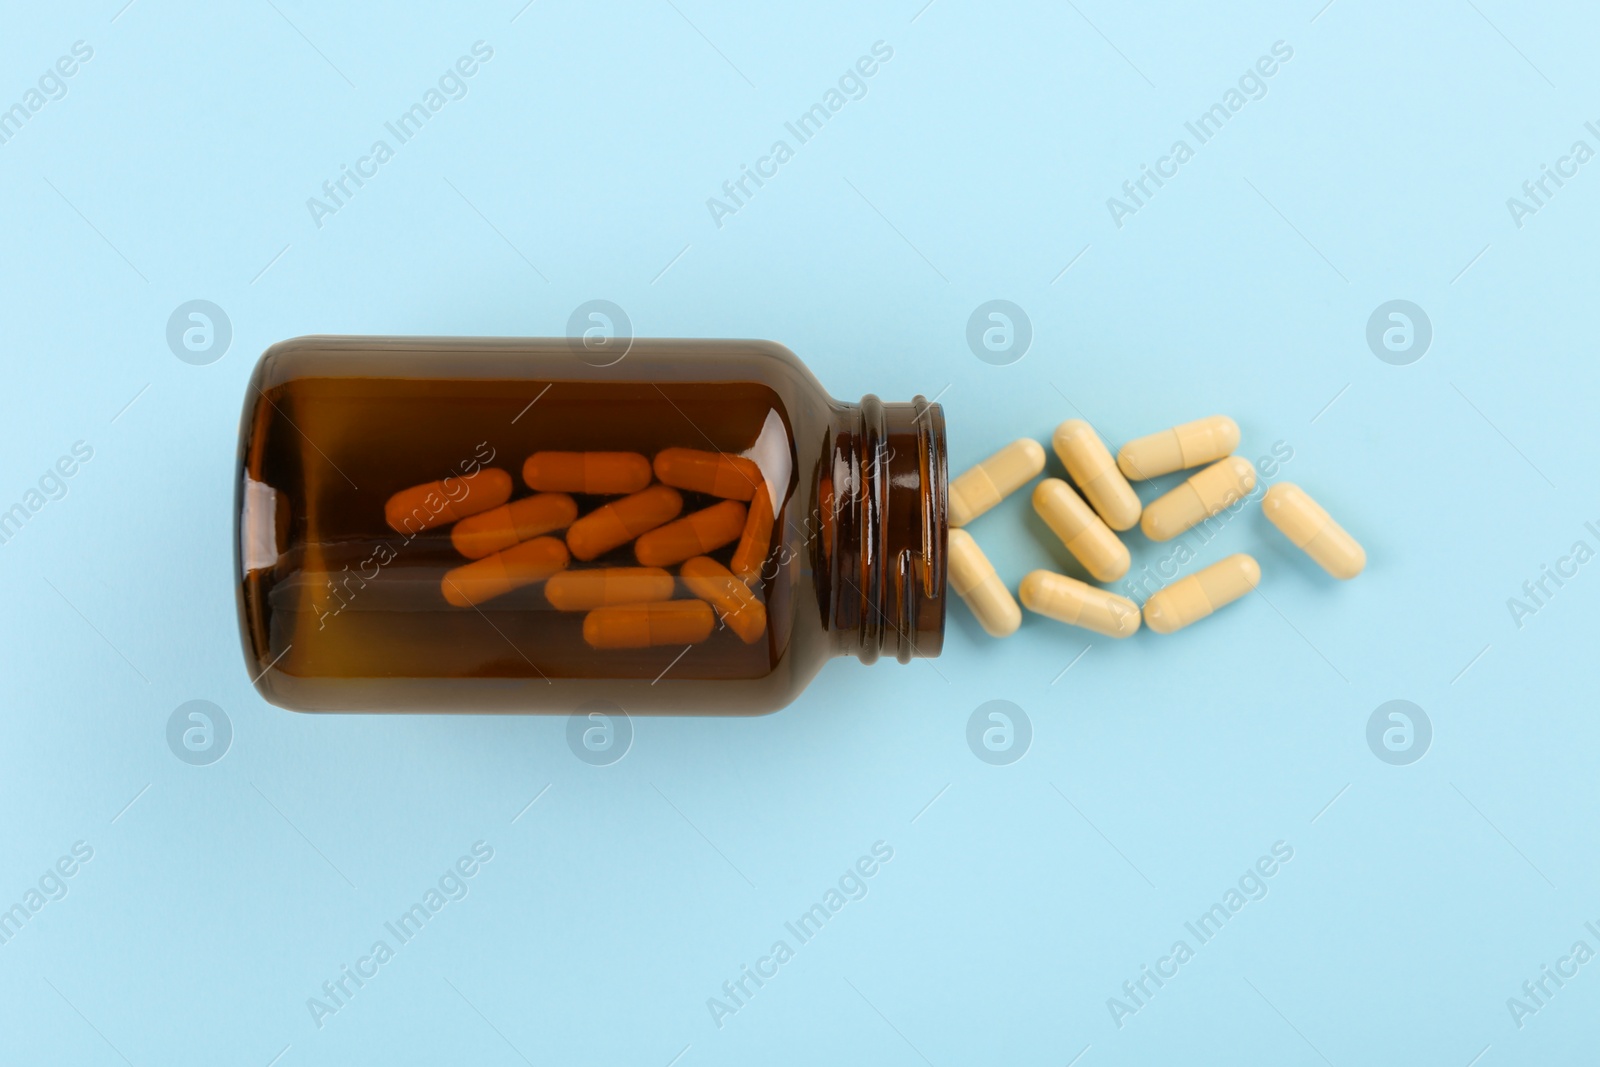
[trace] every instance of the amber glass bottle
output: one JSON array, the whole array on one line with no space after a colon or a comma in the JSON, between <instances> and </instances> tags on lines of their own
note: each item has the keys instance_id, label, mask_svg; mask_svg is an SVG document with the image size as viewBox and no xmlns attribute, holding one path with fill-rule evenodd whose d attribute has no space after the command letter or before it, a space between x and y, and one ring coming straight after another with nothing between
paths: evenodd
<instances>
[{"instance_id":1,"label":"amber glass bottle","mask_svg":"<svg viewBox=\"0 0 1600 1067\"><path fill-rule=\"evenodd\" d=\"M946 467L943 413L936 403L835 402L790 350L770 342L653 340L597 352L574 340L306 337L275 344L261 358L247 390L241 427L235 546L245 668L268 701L293 710L570 712L598 698L631 712L762 713L787 705L832 655L934 657L941 650L945 615Z\"/></svg>"}]
</instances>

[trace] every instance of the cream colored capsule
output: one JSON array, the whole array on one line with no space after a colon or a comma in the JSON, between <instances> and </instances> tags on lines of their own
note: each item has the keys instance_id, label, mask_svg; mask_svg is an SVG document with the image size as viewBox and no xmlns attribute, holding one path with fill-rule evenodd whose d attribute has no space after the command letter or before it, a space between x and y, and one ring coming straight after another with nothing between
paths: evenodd
<instances>
[{"instance_id":1,"label":"cream colored capsule","mask_svg":"<svg viewBox=\"0 0 1600 1067\"><path fill-rule=\"evenodd\" d=\"M1118 468L1109 451L1089 423L1081 419L1073 419L1062 423L1053 434L1052 443L1056 453L1087 501L1112 529L1120 531L1130 529L1140 521L1141 505L1138 497Z\"/></svg>"},{"instance_id":2,"label":"cream colored capsule","mask_svg":"<svg viewBox=\"0 0 1600 1067\"><path fill-rule=\"evenodd\" d=\"M960 529L951 529L948 536L948 572L950 585L966 603L987 633L996 637L1010 636L1021 625L1021 610L994 568L970 534Z\"/></svg>"},{"instance_id":3,"label":"cream colored capsule","mask_svg":"<svg viewBox=\"0 0 1600 1067\"><path fill-rule=\"evenodd\" d=\"M1035 510L1071 553L1097 581L1108 582L1117 580L1128 572L1130 565L1130 551L1101 519L1065 481L1051 477L1040 483L1032 493L1032 503Z\"/></svg>"},{"instance_id":4,"label":"cream colored capsule","mask_svg":"<svg viewBox=\"0 0 1600 1067\"><path fill-rule=\"evenodd\" d=\"M1285 482L1274 485L1262 498L1262 509L1269 521L1332 576L1342 580L1348 580L1360 574L1366 564L1366 555L1362 546L1330 516L1328 512L1297 485Z\"/></svg>"},{"instance_id":5,"label":"cream colored capsule","mask_svg":"<svg viewBox=\"0 0 1600 1067\"><path fill-rule=\"evenodd\" d=\"M1252 491L1256 483L1255 470L1250 462L1238 456L1230 456L1202 470L1174 489L1153 501L1145 508L1140 525L1147 537L1156 542L1167 541L1240 501Z\"/></svg>"},{"instance_id":6,"label":"cream colored capsule","mask_svg":"<svg viewBox=\"0 0 1600 1067\"><path fill-rule=\"evenodd\" d=\"M1140 609L1133 601L1067 576L1045 570L1031 571L1023 580L1019 592L1022 605L1029 610L1067 624L1085 628L1113 638L1122 638L1134 634L1140 627Z\"/></svg>"},{"instance_id":7,"label":"cream colored capsule","mask_svg":"<svg viewBox=\"0 0 1600 1067\"><path fill-rule=\"evenodd\" d=\"M1239 444L1241 433L1236 422L1227 416L1217 415L1187 423L1137 439L1124 445L1118 453L1117 462L1120 469L1129 479L1146 480L1176 471L1208 464L1230 455Z\"/></svg>"},{"instance_id":8,"label":"cream colored capsule","mask_svg":"<svg viewBox=\"0 0 1600 1067\"><path fill-rule=\"evenodd\" d=\"M1045 451L1035 440L1025 438L1015 441L951 481L949 485L949 523L953 526L963 526L980 516L1041 472L1045 462Z\"/></svg>"},{"instance_id":9,"label":"cream colored capsule","mask_svg":"<svg viewBox=\"0 0 1600 1067\"><path fill-rule=\"evenodd\" d=\"M1143 615L1145 624L1156 633L1169 634L1202 619L1253 590L1260 580L1260 569L1256 560L1247 554L1234 554L1168 586L1151 596L1144 605Z\"/></svg>"}]
</instances>

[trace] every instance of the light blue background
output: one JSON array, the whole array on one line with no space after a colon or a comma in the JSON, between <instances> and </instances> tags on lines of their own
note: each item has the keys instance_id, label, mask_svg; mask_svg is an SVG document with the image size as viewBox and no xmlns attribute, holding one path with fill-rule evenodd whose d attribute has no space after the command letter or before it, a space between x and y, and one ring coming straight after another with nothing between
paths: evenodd
<instances>
[{"instance_id":1,"label":"light blue background","mask_svg":"<svg viewBox=\"0 0 1600 1067\"><path fill-rule=\"evenodd\" d=\"M1505 604L1599 521L1593 305L1600 163L1591 163L1519 230L1505 203L1600 118L1593 15L1575 2L1530 9L1500 0L1201 5L802 4L473 2L401 12L385 4L107 2L10 5L0 41L0 105L10 106L78 39L95 55L0 151L3 215L0 509L18 501L78 439L95 455L0 551L5 696L0 731L0 906L10 906L80 839L95 855L0 953L0 1061L22 1064L668 1063L1540 1063L1593 1049L1600 962L1591 962L1519 1030L1505 1003L1600 921L1594 655L1600 563L1589 563L1519 629ZM1181 635L1112 642L1035 617L1000 643L954 606L943 657L907 666L835 661L791 708L756 719L643 719L622 762L596 769L573 757L560 717L304 717L265 705L240 666L229 548L236 426L247 374L267 344L304 333L553 335L591 297L619 302L641 335L775 338L796 350L838 398L941 396L954 469L1080 412L1118 442L1216 410L1238 418L1250 459L1285 441L1294 453L1279 475L1315 493L1369 548L1368 573L1346 585L1317 572L1249 507L1201 555L1257 554L1263 592ZM469 887L319 1030L305 1005L478 840L495 850ZM304 204L479 39L495 58L319 230ZM1280 39L1295 53L1241 112L1120 230L1105 203ZM894 860L720 1030L705 1005L879 839ZM880 39L895 56L737 215L715 226L705 204ZM1279 840L1295 857L1121 1029L1106 1005ZM1008 581L1066 561L1019 494L973 527ZM1391 367L1366 347L1367 316L1395 297L1422 305L1436 334L1421 362ZM1023 306L1035 340L1015 365L981 363L963 340L968 314L993 297ZM235 735L220 763L190 767L167 749L166 719L191 698L221 705ZM1391 698L1425 708L1435 737L1419 763L1391 767L1367 748L1367 717ZM164 341L172 309L200 297L224 307L235 336L220 362L189 366ZM1019 763L990 767L967 748L967 717L994 698L1025 709L1034 739ZM1133 535L1136 567L1164 554Z\"/></svg>"}]
</instances>

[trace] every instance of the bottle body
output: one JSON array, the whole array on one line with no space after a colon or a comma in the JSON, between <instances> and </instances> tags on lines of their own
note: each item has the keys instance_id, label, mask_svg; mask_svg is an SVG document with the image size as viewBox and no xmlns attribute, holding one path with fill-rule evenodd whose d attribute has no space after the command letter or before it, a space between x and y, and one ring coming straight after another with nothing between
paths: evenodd
<instances>
[{"instance_id":1,"label":"bottle body","mask_svg":"<svg viewBox=\"0 0 1600 1067\"><path fill-rule=\"evenodd\" d=\"M943 630L944 454L942 416L936 405L834 402L789 350L766 342L637 340L620 357L564 339L300 338L266 351L247 390L241 433L236 544L240 615L247 670L267 700L306 711L573 711L590 700L605 699L627 712L752 713L789 703L832 654L936 655Z\"/></svg>"}]
</instances>

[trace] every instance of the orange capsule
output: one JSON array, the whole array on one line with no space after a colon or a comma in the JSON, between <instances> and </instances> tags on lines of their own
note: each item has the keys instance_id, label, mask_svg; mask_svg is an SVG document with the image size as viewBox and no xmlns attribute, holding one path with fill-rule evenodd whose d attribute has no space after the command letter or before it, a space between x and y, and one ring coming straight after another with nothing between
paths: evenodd
<instances>
[{"instance_id":1,"label":"orange capsule","mask_svg":"<svg viewBox=\"0 0 1600 1067\"><path fill-rule=\"evenodd\" d=\"M743 532L732 557L732 572L747 584L758 578L769 551L775 517L768 486L762 484L752 499Z\"/></svg>"},{"instance_id":2,"label":"orange capsule","mask_svg":"<svg viewBox=\"0 0 1600 1067\"><path fill-rule=\"evenodd\" d=\"M524 586L543 581L564 568L569 560L566 546L557 538L539 537L448 571L442 579L441 588L446 601L457 607L474 606Z\"/></svg>"},{"instance_id":3,"label":"orange capsule","mask_svg":"<svg viewBox=\"0 0 1600 1067\"><path fill-rule=\"evenodd\" d=\"M635 546L635 554L640 564L647 566L662 566L680 562L690 557L707 553L730 543L740 537L746 523L746 506L736 501L727 500L662 526L639 537Z\"/></svg>"},{"instance_id":4,"label":"orange capsule","mask_svg":"<svg viewBox=\"0 0 1600 1067\"><path fill-rule=\"evenodd\" d=\"M573 556L581 560L591 560L673 519L681 512L683 504L681 494L673 488L657 485L605 505L575 521L568 530L566 539Z\"/></svg>"},{"instance_id":5,"label":"orange capsule","mask_svg":"<svg viewBox=\"0 0 1600 1067\"><path fill-rule=\"evenodd\" d=\"M710 636L715 621L711 606L700 600L669 600L650 603L609 606L594 609L586 615L583 625L584 640L592 647L599 649L621 649L650 647L660 645L697 644Z\"/></svg>"},{"instance_id":6,"label":"orange capsule","mask_svg":"<svg viewBox=\"0 0 1600 1067\"><path fill-rule=\"evenodd\" d=\"M410 535L500 506L509 499L512 485L508 471L487 467L470 476L452 477L407 488L393 494L385 504L385 520L393 530Z\"/></svg>"},{"instance_id":7,"label":"orange capsule","mask_svg":"<svg viewBox=\"0 0 1600 1067\"><path fill-rule=\"evenodd\" d=\"M685 561L679 571L691 593L712 605L723 622L747 644L756 642L766 630L766 611L746 583L715 560L703 555Z\"/></svg>"},{"instance_id":8,"label":"orange capsule","mask_svg":"<svg viewBox=\"0 0 1600 1067\"><path fill-rule=\"evenodd\" d=\"M608 605L640 603L669 600L674 593L675 581L670 572L654 567L618 567L564 571L549 578L544 590L546 598L553 606L562 611L584 611Z\"/></svg>"},{"instance_id":9,"label":"orange capsule","mask_svg":"<svg viewBox=\"0 0 1600 1067\"><path fill-rule=\"evenodd\" d=\"M570 525L577 515L577 506L572 497L564 493L546 493L524 498L461 520L451 530L451 542L459 553L469 559L477 559L516 544Z\"/></svg>"},{"instance_id":10,"label":"orange capsule","mask_svg":"<svg viewBox=\"0 0 1600 1067\"><path fill-rule=\"evenodd\" d=\"M762 482L761 470L754 462L744 457L723 453L682 448L668 448L657 454L654 461L655 475L662 483L684 489L733 500L749 500Z\"/></svg>"},{"instance_id":11,"label":"orange capsule","mask_svg":"<svg viewBox=\"0 0 1600 1067\"><path fill-rule=\"evenodd\" d=\"M533 490L606 495L635 493L649 485L651 480L650 463L642 454L631 452L571 452L539 451L529 456L523 467L523 480Z\"/></svg>"}]
</instances>

